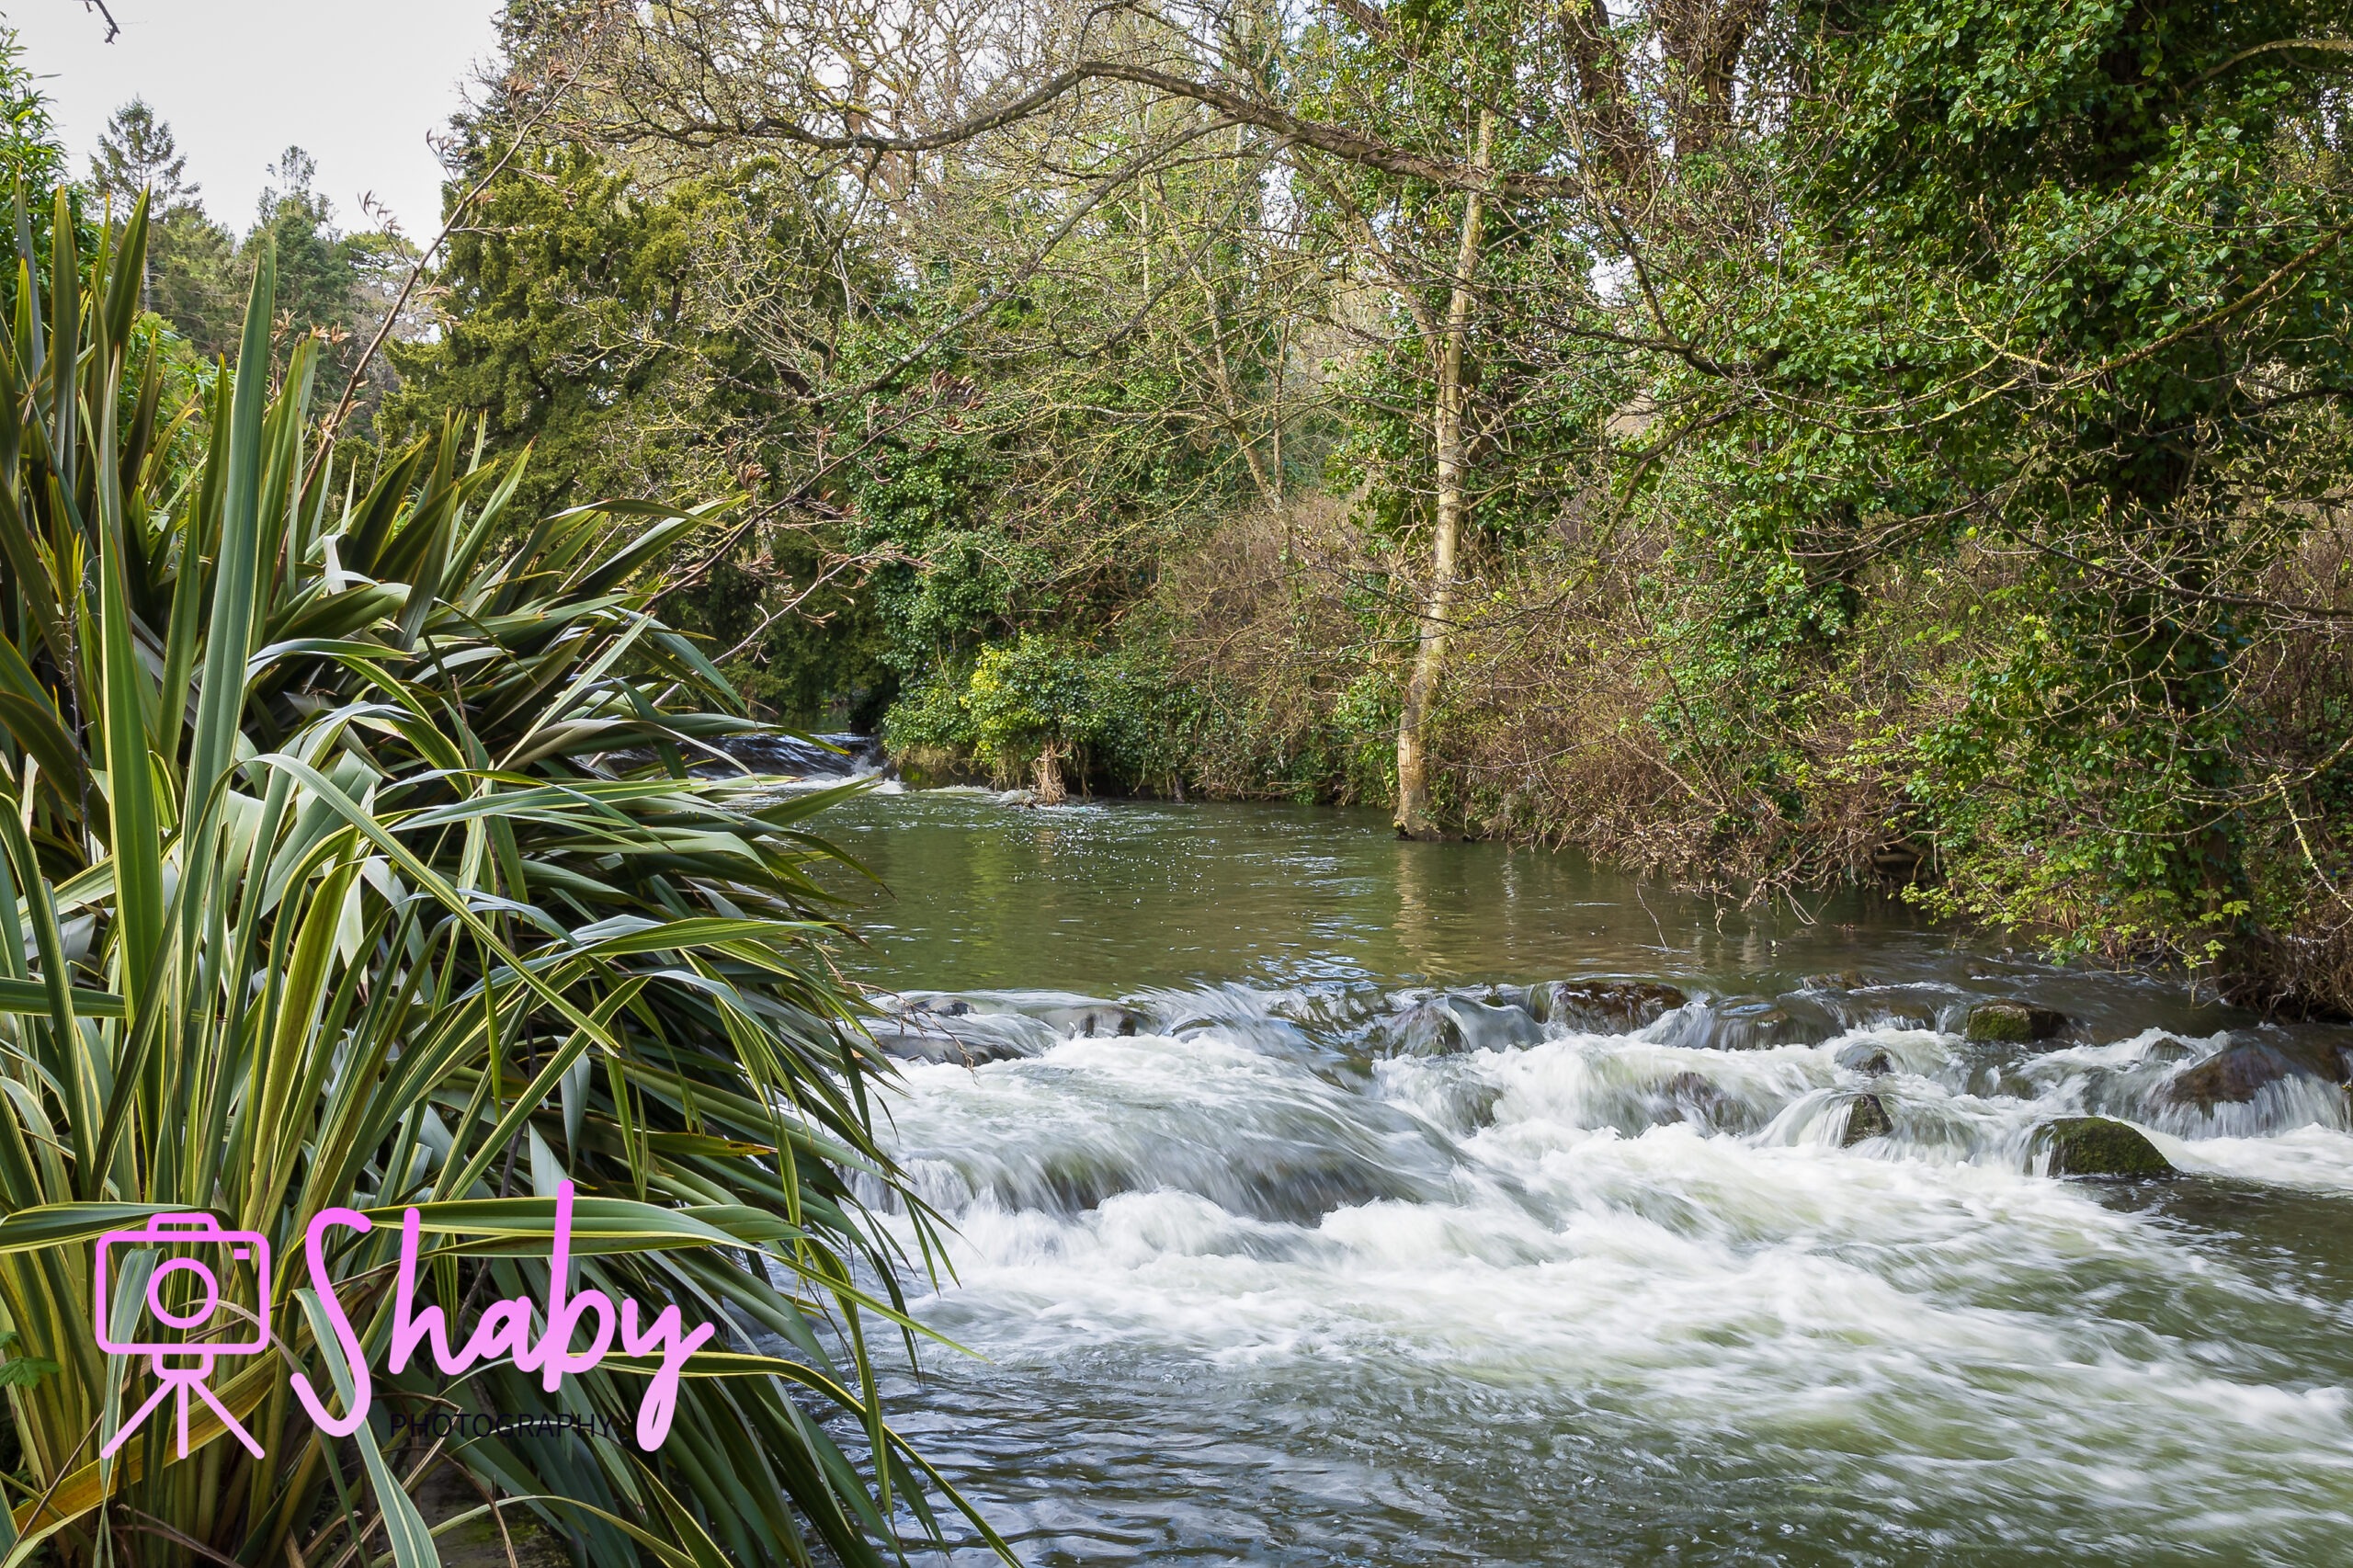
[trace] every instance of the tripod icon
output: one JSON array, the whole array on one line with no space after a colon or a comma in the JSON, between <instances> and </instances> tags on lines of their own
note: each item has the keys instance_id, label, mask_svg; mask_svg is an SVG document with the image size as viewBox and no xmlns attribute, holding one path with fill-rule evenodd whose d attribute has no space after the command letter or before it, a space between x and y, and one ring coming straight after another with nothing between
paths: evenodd
<instances>
[{"instance_id":1,"label":"tripod icon","mask_svg":"<svg viewBox=\"0 0 2353 1568\"><path fill-rule=\"evenodd\" d=\"M188 1455L190 1400L200 1401L256 1458L264 1450L207 1384L218 1358L259 1354L269 1343L269 1246L257 1232L225 1232L210 1213L152 1216L143 1229L108 1232L97 1242L94 1284L97 1340L101 1348L114 1355L145 1355L158 1386L102 1447L101 1457L111 1457L168 1397L175 1400L178 1457ZM148 1275L140 1310L122 1312L123 1324L114 1325L109 1278L117 1265L116 1251L127 1244L134 1253L121 1267L164 1256ZM256 1312L223 1304L220 1282L210 1263L184 1252L198 1247L226 1266L244 1265L255 1273ZM187 1334L206 1328L216 1314L248 1319L253 1328L251 1338L189 1344ZM142 1330L142 1315L160 1326Z\"/></svg>"},{"instance_id":2,"label":"tripod icon","mask_svg":"<svg viewBox=\"0 0 2353 1568\"><path fill-rule=\"evenodd\" d=\"M186 1459L188 1452L189 1398L192 1393L212 1411L233 1435L256 1458L263 1457L263 1449L207 1385L216 1357L211 1352L155 1353L149 1358L150 1367L160 1384L101 1449L102 1457L109 1457L122 1446L167 1397L176 1395L176 1405L178 1458ZM166 1364L176 1356L190 1356L197 1364L192 1368L176 1368Z\"/></svg>"}]
</instances>

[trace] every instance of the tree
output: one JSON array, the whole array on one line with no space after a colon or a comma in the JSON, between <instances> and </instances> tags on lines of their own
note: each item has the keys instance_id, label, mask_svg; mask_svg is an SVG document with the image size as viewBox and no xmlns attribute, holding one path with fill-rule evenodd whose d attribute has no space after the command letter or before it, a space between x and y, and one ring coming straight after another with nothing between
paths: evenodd
<instances>
[{"instance_id":1,"label":"tree","mask_svg":"<svg viewBox=\"0 0 2353 1568\"><path fill-rule=\"evenodd\" d=\"M109 211L126 216L143 193L149 197L153 237L142 282L142 305L160 310L194 341L201 337L200 352L221 352L226 348L225 334L216 330L233 312L225 264L226 239L202 217L198 187L186 179L185 163L170 128L140 97L116 109L100 134L90 165L89 185ZM156 285L159 270L174 275L167 300L159 306Z\"/></svg>"},{"instance_id":2,"label":"tree","mask_svg":"<svg viewBox=\"0 0 2353 1568\"><path fill-rule=\"evenodd\" d=\"M249 253L267 244L276 254L284 317L295 327L319 333L333 348L347 344L352 335L358 278L351 249L335 222L332 202L313 188L316 161L300 147L289 146L273 169L273 183L265 187L258 197L255 224L244 243Z\"/></svg>"},{"instance_id":3,"label":"tree","mask_svg":"<svg viewBox=\"0 0 2353 1568\"><path fill-rule=\"evenodd\" d=\"M0 172L13 184L33 191L49 188L63 172L66 160L56 136L52 114L23 61L23 49L16 30L0 20Z\"/></svg>"},{"instance_id":4,"label":"tree","mask_svg":"<svg viewBox=\"0 0 2353 1568\"><path fill-rule=\"evenodd\" d=\"M168 123L161 119L142 98L136 97L115 111L99 135L97 150L90 160L90 183L95 192L126 212L142 191L151 193L151 211L159 215L198 199L200 187L186 179L185 163Z\"/></svg>"},{"instance_id":5,"label":"tree","mask_svg":"<svg viewBox=\"0 0 2353 1568\"><path fill-rule=\"evenodd\" d=\"M250 277L257 256L266 250L276 256L283 303L280 319L284 330L313 336L323 344L322 369L339 391L359 364L361 356L396 301L401 282L417 256L414 246L393 229L347 233L336 223L333 202L314 188L316 160L297 145L285 149L257 200L256 222L238 250L238 276ZM368 383L355 405L355 432L369 430L379 403L398 384L392 363L381 356L368 367ZM393 340L423 332L424 323L413 314L393 324Z\"/></svg>"},{"instance_id":6,"label":"tree","mask_svg":"<svg viewBox=\"0 0 2353 1568\"><path fill-rule=\"evenodd\" d=\"M1000 773L1044 730L977 716L1055 712L1054 754L1115 731L1075 709L1152 668L1171 577L1247 600L1225 626L1322 628L1302 680L1353 737L1389 724L1399 827L1416 835L1501 824L1748 892L1908 869L1929 902L2088 952L2210 958L2353 1003L2353 860L2346 547L2347 40L2319 0L2213 6L2006 0L1519 0L1389 7L1361 0L1158 0L1116 8L957 0L853 17L788 0L686 0L627 10L553 0L530 8L494 98L498 123L586 157L649 205L753 170L802 203L783 229L718 225L625 312L565 273L566 319L609 327L569 360L585 386L630 389L569 427L604 451L656 452L669 410L686 405L758 447L767 500L863 574L858 594L903 689L892 731L927 749L982 751ZM1259 508L1282 517L1270 584L1186 566ZM1327 546L1292 552L1300 406L1322 423ZM665 404L625 379L687 340L715 393ZM510 248L502 301L542 288L527 250ZM449 342L490 312L458 290ZM1218 658L1213 605L1184 644Z\"/></svg>"},{"instance_id":7,"label":"tree","mask_svg":"<svg viewBox=\"0 0 2353 1568\"><path fill-rule=\"evenodd\" d=\"M1733 82L1766 12L1759 0L1683 0L1636 7L1620 22L1598 6L1517 5L1421 10L1354 3L1285 10L1245 0L1131 7L1116 23L1084 13L972 0L844 30L818 13L743 0L685 0L633 17L611 41L608 72L574 120L577 132L625 147L770 150L840 177L1000 162L1103 202L1197 159L1196 138L1228 130L1262 139L1303 200L1319 193L1345 215L1346 248L1394 291L1416 344L1398 364L1419 363L1426 415L1410 516L1424 544L1398 586L1411 652L1397 722L1398 827L1415 837L1436 834L1425 722L1444 678L1461 536L1473 517L1472 449L1512 446L1506 428L1470 425L1474 332L1483 227L1513 227L1529 208L1596 258L1615 259L1684 220L1669 188L1733 140ZM1525 302L1529 364L1574 368L1570 347L1622 346L1629 323L1608 319L1582 269ZM800 59L809 69L790 74L735 71L733 61ZM1494 154L1498 109L1508 117L1506 156ZM1511 419L1513 401L1487 399L1486 415ZM823 84L855 83L848 100ZM1422 222L1445 210L1443 233Z\"/></svg>"}]
</instances>

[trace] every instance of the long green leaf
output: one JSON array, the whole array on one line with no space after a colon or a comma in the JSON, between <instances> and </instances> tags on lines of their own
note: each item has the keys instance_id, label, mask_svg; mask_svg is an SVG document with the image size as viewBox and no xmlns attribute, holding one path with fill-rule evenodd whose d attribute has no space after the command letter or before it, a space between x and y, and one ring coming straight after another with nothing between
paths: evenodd
<instances>
[{"instance_id":1,"label":"long green leaf","mask_svg":"<svg viewBox=\"0 0 2353 1568\"><path fill-rule=\"evenodd\" d=\"M370 1425L363 1422L351 1434L379 1506L395 1568L439 1568L440 1559L433 1536L415 1503L387 1464ZM333 1326L314 1291L305 1287L295 1292L321 1357L326 1364L343 1409L348 1410L356 1397L356 1381Z\"/></svg>"},{"instance_id":2,"label":"long green leaf","mask_svg":"<svg viewBox=\"0 0 2353 1568\"><path fill-rule=\"evenodd\" d=\"M274 246L266 241L249 298L227 433L226 472L210 615L205 626L205 659L185 797L193 803L208 801L233 753L244 693L245 663L251 649L255 586L261 558L262 433L267 401L267 373L276 272Z\"/></svg>"}]
</instances>

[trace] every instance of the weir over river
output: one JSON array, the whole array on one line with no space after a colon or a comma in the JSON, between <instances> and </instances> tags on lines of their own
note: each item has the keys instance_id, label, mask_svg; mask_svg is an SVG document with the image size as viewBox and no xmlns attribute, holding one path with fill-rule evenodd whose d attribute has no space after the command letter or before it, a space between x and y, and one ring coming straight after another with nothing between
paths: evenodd
<instances>
[{"instance_id":1,"label":"weir over river","mask_svg":"<svg viewBox=\"0 0 2353 1568\"><path fill-rule=\"evenodd\" d=\"M824 830L890 884L852 905L870 944L843 955L894 1017L877 1035L906 1062L890 1142L954 1231L955 1281L916 1297L916 1315L980 1357L933 1348L892 1392L896 1416L1034 1564L2353 1563L2353 1135L2329 1068L2347 1032L2265 1026L2154 981L2057 971L1858 895L1799 915L1741 915L1597 872L1571 857L1395 841L1374 815L1307 809L1124 803L1030 811L974 792L870 796L830 814ZM2087 1111L2133 1121L2183 1175L2145 1182L2052 1177L2043 1126ZM1996 998L2063 1013L2051 1038L1999 1045L1963 1038L1970 1007Z\"/></svg>"}]
</instances>

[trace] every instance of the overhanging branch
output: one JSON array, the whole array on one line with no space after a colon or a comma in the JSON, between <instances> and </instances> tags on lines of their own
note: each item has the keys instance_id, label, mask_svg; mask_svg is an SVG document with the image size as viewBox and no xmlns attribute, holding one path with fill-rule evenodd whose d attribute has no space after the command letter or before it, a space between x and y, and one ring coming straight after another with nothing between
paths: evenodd
<instances>
[{"instance_id":1,"label":"overhanging branch","mask_svg":"<svg viewBox=\"0 0 2353 1568\"><path fill-rule=\"evenodd\" d=\"M856 129L836 133L819 131L788 116L762 116L726 125L705 121L655 129L651 134L693 145L734 137L779 141L818 151L840 153L924 153L956 146L1031 118L1089 82L1123 82L1212 108L1233 121L1253 126L1351 164L1457 189L1474 190L1502 199L1541 199L1577 194L1584 188L1578 182L1555 176L1476 168L1468 163L1415 153L1349 129L1297 115L1245 93L1147 66L1105 59L1079 62L1010 100L934 131L905 136Z\"/></svg>"}]
</instances>

